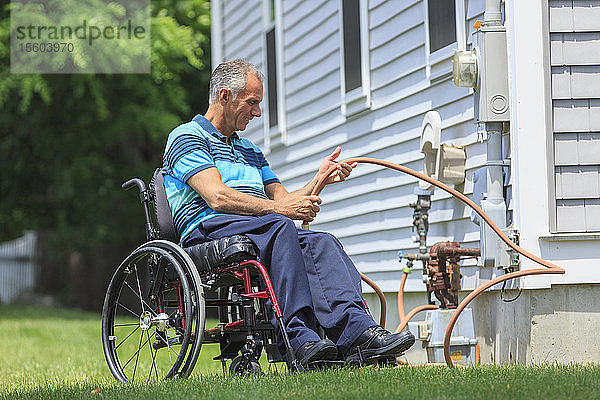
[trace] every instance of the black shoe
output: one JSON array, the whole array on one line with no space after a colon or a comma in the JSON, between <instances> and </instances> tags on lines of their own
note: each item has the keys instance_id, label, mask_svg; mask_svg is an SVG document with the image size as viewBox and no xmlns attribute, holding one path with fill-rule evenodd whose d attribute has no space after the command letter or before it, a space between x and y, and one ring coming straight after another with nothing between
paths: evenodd
<instances>
[{"instance_id":1,"label":"black shoe","mask_svg":"<svg viewBox=\"0 0 600 400\"><path fill-rule=\"evenodd\" d=\"M344 359L347 363L354 364L373 364L384 358L396 357L400 355L410 348L414 344L415 339L411 332L405 331L393 334L379 326L372 326L363 332L352 345L349 350Z\"/></svg>"},{"instance_id":2,"label":"black shoe","mask_svg":"<svg viewBox=\"0 0 600 400\"><path fill-rule=\"evenodd\" d=\"M303 344L296 352L296 357L300 364L305 367L312 363L324 361L328 361L337 360L338 356L337 346L329 339L323 339L319 341L310 341Z\"/></svg>"}]
</instances>

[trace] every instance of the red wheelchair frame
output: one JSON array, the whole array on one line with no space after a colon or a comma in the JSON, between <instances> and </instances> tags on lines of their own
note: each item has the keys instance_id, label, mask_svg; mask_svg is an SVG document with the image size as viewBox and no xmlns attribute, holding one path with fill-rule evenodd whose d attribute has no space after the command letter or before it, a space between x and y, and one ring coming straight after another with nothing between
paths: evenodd
<instances>
[{"instance_id":1,"label":"red wheelchair frame","mask_svg":"<svg viewBox=\"0 0 600 400\"><path fill-rule=\"evenodd\" d=\"M156 170L149 191L142 180L135 178L123 184L124 190L137 185L145 214L147 242L136 249L122 262L113 275L106 294L102 314L102 338L104 352L109 368L117 380L127 382L186 377L192 372L203 343L219 343L221 354L214 358L221 361L225 373L227 360L231 360L229 374L254 374L262 372L258 359L265 348L269 362L285 361L290 371L302 371L303 367L296 360L284 325L282 312L266 268L253 257L226 259L206 270L198 270L198 263L167 234L172 227L161 225L160 208L166 201L160 170ZM217 307L220 323L214 328L205 330L205 307ZM281 354L272 320L276 321L284 350ZM205 298L204 288L217 292L217 298ZM151 217L150 206L156 211L157 228Z\"/></svg>"}]
</instances>

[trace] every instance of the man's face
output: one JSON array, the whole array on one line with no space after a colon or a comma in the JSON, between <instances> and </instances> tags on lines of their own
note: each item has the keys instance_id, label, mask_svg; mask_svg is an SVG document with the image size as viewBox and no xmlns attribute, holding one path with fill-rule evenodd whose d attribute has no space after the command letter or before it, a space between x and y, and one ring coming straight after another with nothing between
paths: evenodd
<instances>
[{"instance_id":1,"label":"man's face","mask_svg":"<svg viewBox=\"0 0 600 400\"><path fill-rule=\"evenodd\" d=\"M249 72L247 79L245 89L239 93L236 99L231 101L225 106L224 111L225 117L228 127L234 131L241 131L245 130L250 120L261 116L260 103L263 97L263 89L261 81L253 74Z\"/></svg>"}]
</instances>

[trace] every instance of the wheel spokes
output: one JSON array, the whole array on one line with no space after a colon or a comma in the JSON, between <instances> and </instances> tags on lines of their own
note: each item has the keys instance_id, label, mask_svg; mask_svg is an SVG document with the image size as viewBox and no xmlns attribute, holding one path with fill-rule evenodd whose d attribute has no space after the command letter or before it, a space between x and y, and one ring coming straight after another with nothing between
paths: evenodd
<instances>
[{"instance_id":1,"label":"wheel spokes","mask_svg":"<svg viewBox=\"0 0 600 400\"><path fill-rule=\"evenodd\" d=\"M178 358L180 353L179 353L174 350L173 349L170 344L169 341L170 338L165 333L166 339L161 336L160 334L156 335L156 329L155 331L155 336L156 336L166 345L169 350L175 354ZM171 354L169 351L169 356L171 359ZM172 361L171 364L172 366Z\"/></svg>"},{"instance_id":2,"label":"wheel spokes","mask_svg":"<svg viewBox=\"0 0 600 400\"><path fill-rule=\"evenodd\" d=\"M139 324L136 325L138 325L137 328L130 332L125 339L123 339L117 346L116 344L115 350L117 350L121 345L122 344L130 337L139 329L140 329Z\"/></svg>"},{"instance_id":3,"label":"wheel spokes","mask_svg":"<svg viewBox=\"0 0 600 400\"><path fill-rule=\"evenodd\" d=\"M140 284L139 277L137 269L137 264L134 264L134 268L137 284L139 294L138 296L140 300L140 303L142 311L146 311L144 309L144 301L142 297L141 285Z\"/></svg>"},{"instance_id":4,"label":"wheel spokes","mask_svg":"<svg viewBox=\"0 0 600 400\"><path fill-rule=\"evenodd\" d=\"M155 363L156 352L158 351L154 350L153 352L153 347L151 344L149 347L152 360L152 362L149 373L147 382L149 383L151 379L152 375L152 370L154 369L156 376L157 380L159 379L158 374ZM146 334L149 342L150 338L148 331L146 331Z\"/></svg>"},{"instance_id":5,"label":"wheel spokes","mask_svg":"<svg viewBox=\"0 0 600 400\"><path fill-rule=\"evenodd\" d=\"M139 318L140 318L140 315L135 313L135 312L130 309L121 303L119 302L117 302L117 306L120 306L136 317Z\"/></svg>"},{"instance_id":6,"label":"wheel spokes","mask_svg":"<svg viewBox=\"0 0 600 400\"><path fill-rule=\"evenodd\" d=\"M142 348L141 343L143 339L143 332L141 332L140 337L140 346L137 352L133 375L132 377L132 381L136 380L135 379L135 375L137 370L138 360L139 362L139 356L141 348ZM145 346L145 343L144 344Z\"/></svg>"},{"instance_id":7,"label":"wheel spokes","mask_svg":"<svg viewBox=\"0 0 600 400\"><path fill-rule=\"evenodd\" d=\"M151 306L146 303L141 296L141 294L136 293L136 292L125 280L125 285L139 298L142 310L142 312L145 311L144 306L145 305L151 313L155 316L157 315L156 313ZM141 293L141 288L140 291Z\"/></svg>"},{"instance_id":8,"label":"wheel spokes","mask_svg":"<svg viewBox=\"0 0 600 400\"><path fill-rule=\"evenodd\" d=\"M131 362L133 358L137 356L140 352L141 348L147 343L148 343L149 339L148 339L142 344L141 344L137 350L130 358L122 367L122 369L125 369L127 365ZM143 336L143 333L141 333L141 336ZM140 341L141 343L141 340Z\"/></svg>"}]
</instances>

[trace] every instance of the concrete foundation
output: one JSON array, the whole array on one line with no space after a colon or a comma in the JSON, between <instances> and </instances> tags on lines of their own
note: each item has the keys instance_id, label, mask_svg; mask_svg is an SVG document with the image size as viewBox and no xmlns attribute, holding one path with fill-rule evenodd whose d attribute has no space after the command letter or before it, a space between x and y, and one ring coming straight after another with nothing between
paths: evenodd
<instances>
[{"instance_id":1,"label":"concrete foundation","mask_svg":"<svg viewBox=\"0 0 600 400\"><path fill-rule=\"evenodd\" d=\"M516 301L509 303L502 302L499 291L484 292L469 305L473 310L475 330L479 343L482 364L501 363L533 364L548 363L568 364L573 363L600 363L600 323L600 284L587 284L585 285L556 285L549 289L525 290ZM399 323L396 293L386 293L387 313L386 328L393 331ZM427 362L425 351L417 343L406 355L406 360L412 363ZM409 311L416 306L423 304L426 296L422 293L407 293L405 297L405 312ZM364 295L375 319L379 321L379 303L375 294ZM506 290L505 297L510 299L518 294L518 290ZM423 320L425 313L415 316L414 321Z\"/></svg>"}]
</instances>

